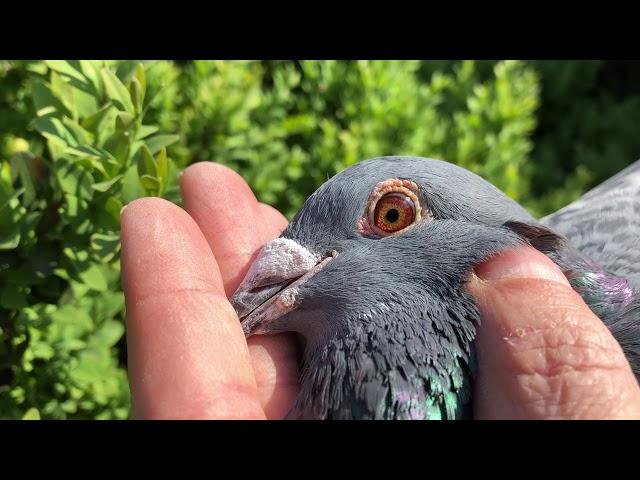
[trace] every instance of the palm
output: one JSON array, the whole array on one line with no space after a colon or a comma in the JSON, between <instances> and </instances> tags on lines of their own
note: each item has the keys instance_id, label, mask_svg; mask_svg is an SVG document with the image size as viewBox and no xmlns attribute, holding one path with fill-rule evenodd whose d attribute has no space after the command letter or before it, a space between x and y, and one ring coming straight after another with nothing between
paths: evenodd
<instances>
[{"instance_id":1,"label":"palm","mask_svg":"<svg viewBox=\"0 0 640 480\"><path fill-rule=\"evenodd\" d=\"M253 256L265 242L278 236L287 224L286 219L270 206L258 203L246 183L231 170L213 163L201 163L188 168L180 181L186 212L171 203L158 199L142 199L130 204L122 215L122 274L127 303L127 333L133 417L141 418L283 418L298 392L297 352L293 338L283 335L272 337L252 337L247 344L234 311L227 300L242 279Z\"/></svg>"}]
</instances>

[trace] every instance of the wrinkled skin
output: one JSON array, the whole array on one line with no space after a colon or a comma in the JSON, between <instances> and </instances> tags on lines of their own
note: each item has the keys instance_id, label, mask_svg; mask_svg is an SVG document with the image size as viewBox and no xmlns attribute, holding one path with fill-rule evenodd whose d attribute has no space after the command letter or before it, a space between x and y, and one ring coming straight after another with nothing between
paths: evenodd
<instances>
[{"instance_id":1,"label":"wrinkled skin","mask_svg":"<svg viewBox=\"0 0 640 480\"><path fill-rule=\"evenodd\" d=\"M180 179L186 211L164 200L143 198L129 205L122 214L123 281L127 302L127 333L133 416L137 418L283 418L298 393L297 348L293 337L287 335L251 337L247 343L237 318L227 299L241 281L253 257L265 242L278 236L287 224L285 218L270 207L258 203L243 179L226 168L212 163L193 164ZM640 418L640 389L621 350L605 326L563 280L562 273L542 254L528 247L516 252L507 252L477 268L469 289L478 301L483 320L476 340L480 373L475 386L474 417L480 418Z\"/></svg>"}]
</instances>

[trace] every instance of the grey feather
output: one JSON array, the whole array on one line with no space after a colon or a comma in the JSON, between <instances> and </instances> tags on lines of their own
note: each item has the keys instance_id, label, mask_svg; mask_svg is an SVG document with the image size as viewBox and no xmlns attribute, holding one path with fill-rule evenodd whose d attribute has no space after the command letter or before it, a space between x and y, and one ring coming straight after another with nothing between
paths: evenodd
<instances>
[{"instance_id":1,"label":"grey feather","mask_svg":"<svg viewBox=\"0 0 640 480\"><path fill-rule=\"evenodd\" d=\"M565 236L577 250L601 265L608 271L629 280L636 288L640 288L640 159L631 165L569 205L541 220L542 223L552 228Z\"/></svg>"}]
</instances>

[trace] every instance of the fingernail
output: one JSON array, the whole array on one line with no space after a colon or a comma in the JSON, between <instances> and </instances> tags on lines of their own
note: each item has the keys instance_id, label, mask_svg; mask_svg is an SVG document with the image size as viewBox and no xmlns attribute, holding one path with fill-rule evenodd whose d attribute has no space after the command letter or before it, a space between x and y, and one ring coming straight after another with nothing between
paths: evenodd
<instances>
[{"instance_id":1,"label":"fingernail","mask_svg":"<svg viewBox=\"0 0 640 480\"><path fill-rule=\"evenodd\" d=\"M525 247L506 251L476 267L475 274L481 279L487 281L495 281L514 278L531 278L548 280L560 283L569 286L570 284L558 266L544 254L530 247Z\"/></svg>"},{"instance_id":2,"label":"fingernail","mask_svg":"<svg viewBox=\"0 0 640 480\"><path fill-rule=\"evenodd\" d=\"M125 205L121 208L120 213L120 218L127 207L129 205Z\"/></svg>"}]
</instances>

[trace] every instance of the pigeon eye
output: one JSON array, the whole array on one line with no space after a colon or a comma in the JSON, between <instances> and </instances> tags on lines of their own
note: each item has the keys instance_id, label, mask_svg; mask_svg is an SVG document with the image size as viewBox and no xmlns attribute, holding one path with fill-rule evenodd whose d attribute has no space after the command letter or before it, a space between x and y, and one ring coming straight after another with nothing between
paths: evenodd
<instances>
[{"instance_id":1,"label":"pigeon eye","mask_svg":"<svg viewBox=\"0 0 640 480\"><path fill-rule=\"evenodd\" d=\"M415 220L415 210L413 202L409 197L400 193L390 193L379 199L375 207L373 217L374 223L376 227L385 233L395 233L411 225Z\"/></svg>"},{"instance_id":2,"label":"pigeon eye","mask_svg":"<svg viewBox=\"0 0 640 480\"><path fill-rule=\"evenodd\" d=\"M393 178L378 183L371 193L365 207L363 214L358 220L356 228L361 235L372 238L377 238L401 234L407 229L420 222L431 218L429 211L420 205L418 186L412 180Z\"/></svg>"}]
</instances>

